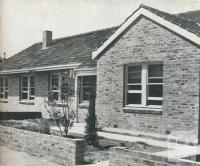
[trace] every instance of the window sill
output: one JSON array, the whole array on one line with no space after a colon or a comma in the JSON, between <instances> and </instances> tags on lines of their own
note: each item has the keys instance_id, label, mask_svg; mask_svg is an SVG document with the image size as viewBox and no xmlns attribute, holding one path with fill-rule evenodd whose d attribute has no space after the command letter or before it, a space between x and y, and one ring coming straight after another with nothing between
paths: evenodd
<instances>
[{"instance_id":1,"label":"window sill","mask_svg":"<svg viewBox=\"0 0 200 166\"><path fill-rule=\"evenodd\" d=\"M79 108L88 109L89 107L89 101L83 101L83 102L79 104Z\"/></svg>"},{"instance_id":2,"label":"window sill","mask_svg":"<svg viewBox=\"0 0 200 166\"><path fill-rule=\"evenodd\" d=\"M149 114L162 115L162 108L160 107L161 108L153 107L148 107L150 106L146 107L137 107L129 106L125 106L123 109L124 112L127 113L132 113L145 114Z\"/></svg>"},{"instance_id":3,"label":"window sill","mask_svg":"<svg viewBox=\"0 0 200 166\"><path fill-rule=\"evenodd\" d=\"M0 102L1 103L8 103L8 100L1 99Z\"/></svg>"},{"instance_id":4,"label":"window sill","mask_svg":"<svg viewBox=\"0 0 200 166\"><path fill-rule=\"evenodd\" d=\"M68 105L66 104L65 104L59 101L56 101L55 104L55 106L59 107L63 107ZM49 106L53 106L54 104L53 105L50 101L48 104Z\"/></svg>"},{"instance_id":5,"label":"window sill","mask_svg":"<svg viewBox=\"0 0 200 166\"><path fill-rule=\"evenodd\" d=\"M29 100L25 101L19 101L19 104L32 105L34 105L34 102L32 101L27 101Z\"/></svg>"}]
</instances>

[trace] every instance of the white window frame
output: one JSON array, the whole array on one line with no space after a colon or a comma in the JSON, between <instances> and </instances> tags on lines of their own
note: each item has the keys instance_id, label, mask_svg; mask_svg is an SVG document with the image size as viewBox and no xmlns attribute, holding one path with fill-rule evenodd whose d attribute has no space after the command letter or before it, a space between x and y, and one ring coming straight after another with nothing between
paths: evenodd
<instances>
[{"instance_id":1,"label":"white window frame","mask_svg":"<svg viewBox=\"0 0 200 166\"><path fill-rule=\"evenodd\" d=\"M58 93L58 100L56 100L56 102L60 102L61 100L61 85L62 77L62 73L51 73L50 76L50 92L53 93ZM53 75L59 76L58 77L58 90L53 90L52 85L52 79Z\"/></svg>"},{"instance_id":2,"label":"white window frame","mask_svg":"<svg viewBox=\"0 0 200 166\"><path fill-rule=\"evenodd\" d=\"M147 93L148 93L148 85L156 84L160 84L163 85L163 83L148 83L148 66L151 65L159 65L163 63L144 63L142 64L128 64L126 69L125 70L126 73L125 74L126 80L125 85L126 83L125 96L125 106L136 107L145 107L162 108L162 105L147 105L147 101L150 100L154 100L163 101L163 97L149 97ZM137 83L132 84L128 84L128 67L131 66L140 66L142 67L141 76L141 90L128 90L128 86L131 85L137 85ZM128 94L129 93L141 93L141 104L127 104ZM163 77L158 77L161 78L163 79Z\"/></svg>"},{"instance_id":3,"label":"white window frame","mask_svg":"<svg viewBox=\"0 0 200 166\"><path fill-rule=\"evenodd\" d=\"M60 104L62 100L61 98L62 94L61 95L62 91L61 93L62 75L64 74L68 74L69 77L75 78L74 71L71 67L70 69L68 69L64 71L57 71L49 73L50 78L49 79L49 89L51 93L58 93L58 100L55 100L55 103L56 101L59 105ZM52 77L53 75L57 75L59 79L58 82L58 90L53 90L52 87Z\"/></svg>"},{"instance_id":4,"label":"white window frame","mask_svg":"<svg viewBox=\"0 0 200 166\"><path fill-rule=\"evenodd\" d=\"M8 78L6 77L0 77L1 80L2 78L3 83L3 87L1 87L1 84L0 87L1 88L3 89L2 93L0 90L1 95L3 95L2 99L0 96L0 100L8 100L8 96L7 94L7 99L5 94L7 93L8 94L8 84L6 88L6 78L7 80L7 85L8 83Z\"/></svg>"},{"instance_id":5,"label":"white window frame","mask_svg":"<svg viewBox=\"0 0 200 166\"><path fill-rule=\"evenodd\" d=\"M20 91L20 94L21 98L20 96L20 101L30 101L31 102L35 100L35 95L32 95L31 94L31 88L34 88L34 94L35 94L35 76L33 75L22 75L21 77L20 84L20 89L21 87ZM23 81L23 77L27 77L28 84L27 89L27 91L23 91L23 84L22 86ZM30 78L33 77L34 77L34 87L31 87L30 84ZM22 99L22 93L27 93L27 99ZM31 100L30 97L34 98Z\"/></svg>"}]
</instances>

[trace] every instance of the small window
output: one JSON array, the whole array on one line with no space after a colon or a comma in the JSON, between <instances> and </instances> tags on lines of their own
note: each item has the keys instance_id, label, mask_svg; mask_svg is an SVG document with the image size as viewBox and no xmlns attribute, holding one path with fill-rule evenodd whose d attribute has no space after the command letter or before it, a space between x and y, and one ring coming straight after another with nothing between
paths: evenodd
<instances>
[{"instance_id":1,"label":"small window","mask_svg":"<svg viewBox=\"0 0 200 166\"><path fill-rule=\"evenodd\" d=\"M21 79L21 100L34 100L35 96L35 77L33 76L22 76Z\"/></svg>"},{"instance_id":2,"label":"small window","mask_svg":"<svg viewBox=\"0 0 200 166\"><path fill-rule=\"evenodd\" d=\"M61 99L61 74L52 74L51 77L51 84L50 82L51 86L51 92L53 96L53 97L56 101L60 101Z\"/></svg>"},{"instance_id":3,"label":"small window","mask_svg":"<svg viewBox=\"0 0 200 166\"><path fill-rule=\"evenodd\" d=\"M8 78L0 78L0 99L7 99L8 97Z\"/></svg>"},{"instance_id":4,"label":"small window","mask_svg":"<svg viewBox=\"0 0 200 166\"><path fill-rule=\"evenodd\" d=\"M144 64L140 65L128 65L126 68L126 77L125 101L126 105L145 106L149 106L153 105L156 106L160 106L162 105L163 89L163 65L161 64L152 64L146 65L148 64Z\"/></svg>"}]
</instances>

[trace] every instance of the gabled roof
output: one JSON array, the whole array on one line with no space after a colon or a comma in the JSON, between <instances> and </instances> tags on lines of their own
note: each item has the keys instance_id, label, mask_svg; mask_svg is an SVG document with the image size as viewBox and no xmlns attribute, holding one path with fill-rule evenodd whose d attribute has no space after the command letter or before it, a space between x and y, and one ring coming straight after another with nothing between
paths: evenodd
<instances>
[{"instance_id":1,"label":"gabled roof","mask_svg":"<svg viewBox=\"0 0 200 166\"><path fill-rule=\"evenodd\" d=\"M27 69L32 70L36 68L42 70L46 69L47 70L53 66L57 66L62 67L66 65L71 65L75 64L80 66L79 67L96 67L96 61L92 60L91 56L92 52L104 42L118 27L109 28L90 32L81 34L53 40L53 43L46 49L42 49L42 43L37 43L31 46L9 58L2 65L3 69L1 72L6 71L12 71L16 70L19 72L27 71Z\"/></svg>"},{"instance_id":2,"label":"gabled roof","mask_svg":"<svg viewBox=\"0 0 200 166\"><path fill-rule=\"evenodd\" d=\"M198 45L200 45L200 27L195 21L188 19L183 16L179 16L170 14L167 13L144 5L140 5L140 7L123 22L117 30L96 50L92 53L92 58L94 59L98 57L110 44L114 42L117 37L121 34L135 21L136 21L138 17L144 16L173 31L178 34L197 44Z\"/></svg>"}]
</instances>

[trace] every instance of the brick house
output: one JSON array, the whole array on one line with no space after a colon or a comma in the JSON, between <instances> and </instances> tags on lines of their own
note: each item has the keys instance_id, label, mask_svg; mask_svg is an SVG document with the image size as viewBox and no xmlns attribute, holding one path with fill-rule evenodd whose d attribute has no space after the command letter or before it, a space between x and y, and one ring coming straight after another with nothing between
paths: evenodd
<instances>
[{"instance_id":1,"label":"brick house","mask_svg":"<svg viewBox=\"0 0 200 166\"><path fill-rule=\"evenodd\" d=\"M156 133L184 133L184 136L194 135L195 139L199 138L199 112L200 74L199 70L200 62L200 26L198 25L199 17L199 13L192 12L175 15L170 14L142 5L118 27L111 28L51 41L52 36L50 32L45 32L44 35L43 43L37 43L8 59L1 70L1 92L0 111L33 112L42 112L43 117L47 117L43 105L43 98L47 96L49 90L53 90L58 97L58 107L59 105L59 81L62 73L66 73L74 77L75 81L75 98L74 102L76 113L77 121L83 122L87 111L88 99L91 94L91 89L96 89L96 112L99 126L104 127L116 127ZM57 87L55 90L51 87Z\"/></svg>"},{"instance_id":2,"label":"brick house","mask_svg":"<svg viewBox=\"0 0 200 166\"><path fill-rule=\"evenodd\" d=\"M97 82L96 111L99 125L103 127L107 126L130 129L147 132L161 133L182 134L185 136L193 136L194 139L197 139L199 127L199 103L200 57L200 26L195 22L194 15L188 14L193 20L186 18L187 14L175 15L168 14L146 6L142 5L135 11L97 50L93 52L93 59L97 60ZM199 19L200 12L198 10L197 18Z\"/></svg>"}]
</instances>

